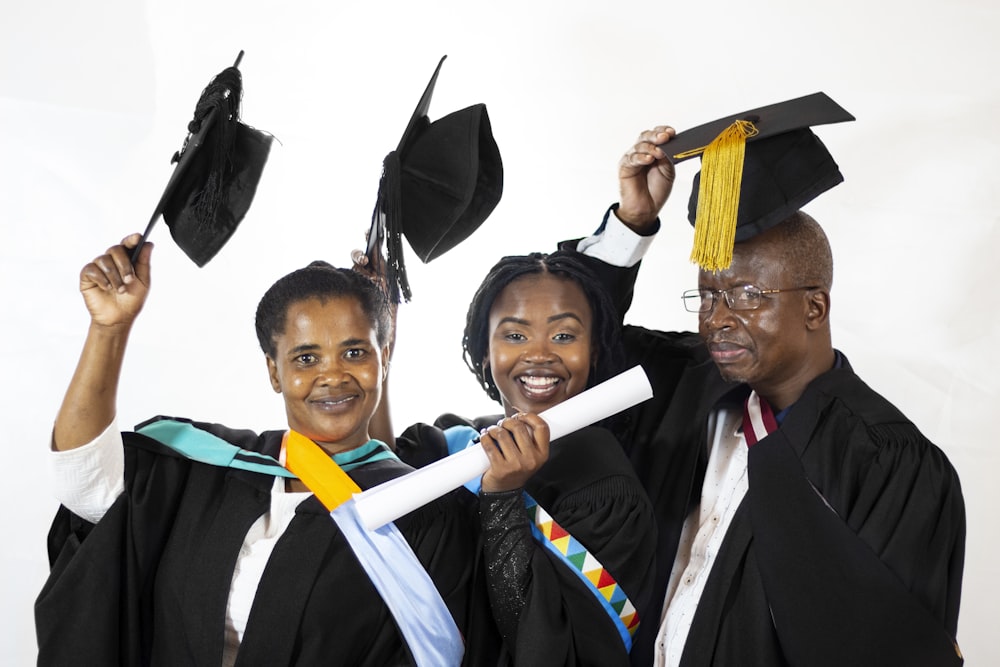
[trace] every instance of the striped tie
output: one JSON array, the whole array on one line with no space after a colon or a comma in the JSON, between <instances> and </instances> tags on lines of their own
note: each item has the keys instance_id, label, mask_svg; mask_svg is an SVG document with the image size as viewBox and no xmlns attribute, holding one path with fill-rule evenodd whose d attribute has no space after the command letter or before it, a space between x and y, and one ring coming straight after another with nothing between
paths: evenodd
<instances>
[{"instance_id":1,"label":"striped tie","mask_svg":"<svg viewBox=\"0 0 1000 667\"><path fill-rule=\"evenodd\" d=\"M777 430L778 426L771 407L766 400L761 397L753 390L744 405L743 424L743 430L746 441L748 447L752 446L772 432Z\"/></svg>"}]
</instances>

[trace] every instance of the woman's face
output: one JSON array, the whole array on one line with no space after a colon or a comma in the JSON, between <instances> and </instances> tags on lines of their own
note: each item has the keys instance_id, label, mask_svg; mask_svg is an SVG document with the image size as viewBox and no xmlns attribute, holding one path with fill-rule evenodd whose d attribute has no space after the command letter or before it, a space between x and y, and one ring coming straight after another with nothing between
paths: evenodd
<instances>
[{"instance_id":1,"label":"woman's face","mask_svg":"<svg viewBox=\"0 0 1000 667\"><path fill-rule=\"evenodd\" d=\"M578 284L568 279L543 273L524 276L512 282L499 293L489 313L489 351L483 371L491 373L500 394L505 413L509 416L519 411L537 413L555 405L585 389L595 356L592 340L592 311L586 296Z\"/></svg>"},{"instance_id":2,"label":"woman's face","mask_svg":"<svg viewBox=\"0 0 1000 667\"><path fill-rule=\"evenodd\" d=\"M369 440L369 423L380 399L386 364L386 351L378 345L374 326L357 300L352 297L336 297L324 301L312 298L292 303L286 313L284 333L275 339L275 358L267 357L267 363L273 388L283 395L289 427L318 443L331 454L361 446Z\"/></svg>"}]
</instances>

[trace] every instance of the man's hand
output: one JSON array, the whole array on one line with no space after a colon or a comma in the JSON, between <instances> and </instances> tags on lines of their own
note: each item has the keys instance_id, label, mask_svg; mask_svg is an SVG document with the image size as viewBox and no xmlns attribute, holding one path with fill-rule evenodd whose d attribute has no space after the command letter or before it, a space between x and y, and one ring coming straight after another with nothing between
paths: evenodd
<instances>
[{"instance_id":1,"label":"man's hand","mask_svg":"<svg viewBox=\"0 0 1000 667\"><path fill-rule=\"evenodd\" d=\"M634 231L641 234L651 232L660 210L666 202L671 192L675 176L674 166L658 146L667 142L675 135L674 129L668 126L659 126L641 133L635 145L624 154L619 164L620 205L616 212L617 217Z\"/></svg>"}]
</instances>

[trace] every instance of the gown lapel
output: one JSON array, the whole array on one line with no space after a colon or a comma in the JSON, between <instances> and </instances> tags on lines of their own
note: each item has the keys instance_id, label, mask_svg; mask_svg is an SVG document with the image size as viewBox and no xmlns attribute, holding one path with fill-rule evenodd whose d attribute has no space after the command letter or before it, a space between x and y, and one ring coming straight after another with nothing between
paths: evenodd
<instances>
[{"instance_id":1,"label":"gown lapel","mask_svg":"<svg viewBox=\"0 0 1000 667\"><path fill-rule=\"evenodd\" d=\"M192 656L216 656L211 663L214 667L222 661L226 607L236 561L247 533L254 522L269 509L272 477L235 470L228 470L224 495L207 532L213 538L204 541L194 556L200 567L192 567L185 589L186 607L190 612L181 621L186 627L186 635L192 642Z\"/></svg>"},{"instance_id":2,"label":"gown lapel","mask_svg":"<svg viewBox=\"0 0 1000 667\"><path fill-rule=\"evenodd\" d=\"M312 496L301 503L289 527L277 542L266 567L250 613L244 638L236 663L237 667L246 663L240 660L241 656L253 656L253 664L289 665L294 663L294 654L302 617L320 571L328 557L332 541L338 532L328 513L316 497ZM273 568L284 568L294 567L296 576L290 577L273 573Z\"/></svg>"}]
</instances>

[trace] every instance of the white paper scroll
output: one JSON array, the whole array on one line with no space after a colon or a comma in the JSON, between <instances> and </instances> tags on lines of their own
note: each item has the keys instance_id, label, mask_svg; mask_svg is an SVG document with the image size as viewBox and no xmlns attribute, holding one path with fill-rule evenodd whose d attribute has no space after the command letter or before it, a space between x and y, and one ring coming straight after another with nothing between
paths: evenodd
<instances>
[{"instance_id":1,"label":"white paper scroll","mask_svg":"<svg viewBox=\"0 0 1000 667\"><path fill-rule=\"evenodd\" d=\"M489 468L489 459L481 446L473 446L407 474L354 495L357 511L366 528L374 530L480 476ZM551 441L615 414L651 397L652 390L647 377L639 365L607 380L539 414L549 426Z\"/></svg>"}]
</instances>

